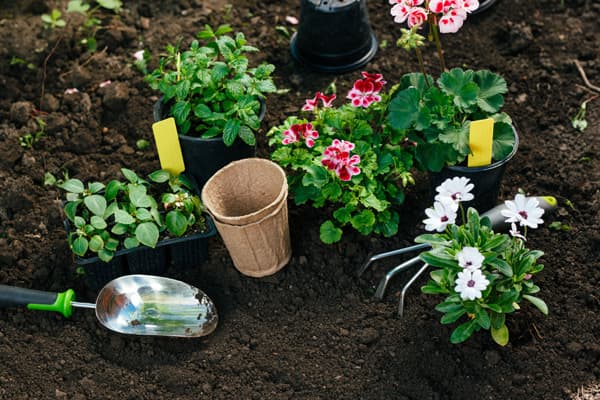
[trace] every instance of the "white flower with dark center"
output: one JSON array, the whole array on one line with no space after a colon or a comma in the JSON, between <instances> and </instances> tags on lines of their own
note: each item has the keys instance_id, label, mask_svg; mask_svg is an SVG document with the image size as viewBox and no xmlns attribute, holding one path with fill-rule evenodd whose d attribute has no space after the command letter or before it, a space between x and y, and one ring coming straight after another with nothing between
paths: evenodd
<instances>
[{"instance_id":1,"label":"white flower with dark center","mask_svg":"<svg viewBox=\"0 0 600 400\"><path fill-rule=\"evenodd\" d=\"M429 208L425 210L425 212L428 218L422 221L426 225L425 228L428 231L434 231L440 232L444 231L449 224L454 224L457 216L456 211L457 210L453 210L451 206L438 201L437 200L434 204L433 208Z\"/></svg>"},{"instance_id":2,"label":"white flower with dark center","mask_svg":"<svg viewBox=\"0 0 600 400\"><path fill-rule=\"evenodd\" d=\"M453 209L457 211L459 203L474 200L474 195L470 191L474 188L474 184L470 183L470 178L462 177L447 178L441 185L435 189L439 193L435 196L435 200L445 203L452 204Z\"/></svg>"},{"instance_id":3,"label":"white flower with dark center","mask_svg":"<svg viewBox=\"0 0 600 400\"><path fill-rule=\"evenodd\" d=\"M462 268L470 270L479 269L482 265L485 258L480 252L477 248L467 246L457 253L457 257L458 263Z\"/></svg>"},{"instance_id":4,"label":"white flower with dark center","mask_svg":"<svg viewBox=\"0 0 600 400\"><path fill-rule=\"evenodd\" d=\"M460 272L459 271L456 281L455 291L458 292L463 300L474 300L482 297L482 293L490 283L482 273L480 269L469 270L471 269L466 269Z\"/></svg>"},{"instance_id":5,"label":"white flower with dark center","mask_svg":"<svg viewBox=\"0 0 600 400\"><path fill-rule=\"evenodd\" d=\"M543 223L541 217L544 213L544 210L539 205L539 201L534 197L527 198L522 194L516 194L514 201L508 200L504 202L507 208L501 211L502 216L507 217L505 222L510 223L518 223L522 226L530 227L536 229L538 225Z\"/></svg>"}]
</instances>

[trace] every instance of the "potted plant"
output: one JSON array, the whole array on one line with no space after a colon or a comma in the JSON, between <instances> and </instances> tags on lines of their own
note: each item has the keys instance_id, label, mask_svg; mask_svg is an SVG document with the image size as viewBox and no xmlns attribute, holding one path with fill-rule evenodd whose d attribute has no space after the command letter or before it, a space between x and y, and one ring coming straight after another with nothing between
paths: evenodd
<instances>
[{"instance_id":1,"label":"potted plant","mask_svg":"<svg viewBox=\"0 0 600 400\"><path fill-rule=\"evenodd\" d=\"M362 78L356 81L346 97L351 101L338 107L332 106L337 94L316 93L315 97L307 100L302 110L310 114L303 116L291 116L281 125L273 128L268 132L269 144L274 147L270 158L288 170L289 191L296 204L308 203L314 207L331 206L333 211L330 219L323 222L320 227L320 239L327 244L341 240L343 227L348 225L365 235L373 233L382 234L387 237L394 235L398 230L399 216L394 207L404 203L404 187L414 182L411 172L412 158L405 132L392 127L386 118L391 95L382 91L386 83L381 75L362 72Z\"/></svg>"},{"instance_id":2,"label":"potted plant","mask_svg":"<svg viewBox=\"0 0 600 400\"><path fill-rule=\"evenodd\" d=\"M476 330L489 330L494 341L505 346L509 340L509 332L506 322L506 315L520 309L522 299L528 300L544 314L548 314L548 307L542 299L533 295L541 291L532 278L544 268L538 261L543 251L529 249L525 246L527 229L536 228L543 222L541 218L544 212L535 198L528 198L518 193L514 201L505 201L506 207L501 213L511 225L510 234L495 233L488 217L481 218L475 208L469 208L466 212L460 200L472 198L473 184L464 176L443 182L438 189L433 208L426 209L425 230L438 232L420 235L415 239L417 243L427 243L431 245L431 250L421 253L420 258L432 267L431 280L421 289L424 293L446 295L445 299L435 307L444 314L440 321L445 325L461 321L451 334L451 343L465 342ZM456 222L462 218L462 225Z\"/></svg>"},{"instance_id":3,"label":"potted plant","mask_svg":"<svg viewBox=\"0 0 600 400\"><path fill-rule=\"evenodd\" d=\"M507 87L506 81L500 76L488 70L475 71L461 68L446 69L439 33L450 33L458 31L469 13L477 9L478 1L458 2L446 2L435 0L425 2L427 8L421 6L424 1L410 2L398 0L392 9L396 22L408 22L410 29L404 29L398 44L407 50L415 49L421 70L420 73L409 73L402 77L399 89L390 104L388 117L389 123L394 128L406 131L409 139L415 143L415 163L418 168L431 172L432 189L450 176L467 176L476 183L477 191L475 203L468 204L484 212L495 205L502 177L507 163L516 153L518 145L518 136L511 119L506 113L501 112ZM492 162L488 165L468 167L464 161L471 152L470 142L471 122L493 118ZM431 36L436 43L442 71L437 80L426 73L420 48L424 43L424 37L416 33L427 21Z\"/></svg>"},{"instance_id":4,"label":"potted plant","mask_svg":"<svg viewBox=\"0 0 600 400\"><path fill-rule=\"evenodd\" d=\"M162 96L155 106L154 117L156 121L173 116L177 127L186 169L197 181L200 187L219 169L233 160L255 156L256 135L265 111L265 95L277 91L270 74L274 71L274 65L262 63L256 67L249 67L248 53L260 51L252 46L248 45L243 33L236 33L234 37L226 34L233 30L227 25L219 26L215 31L208 25L196 35L204 44L194 39L187 50L181 51L178 45L167 45L165 56L161 57L157 68L144 78L150 87L161 92Z\"/></svg>"},{"instance_id":5,"label":"potted plant","mask_svg":"<svg viewBox=\"0 0 600 400\"><path fill-rule=\"evenodd\" d=\"M200 198L194 192L193 182L184 176L174 176L164 169L149 174L147 180L139 177L133 170L122 168L125 181L112 180L106 184L99 182L84 183L74 178L58 181L56 185L67 193L64 205L65 223L69 245L76 258L76 262L86 275L86 282L94 288L99 288L109 280L126 272L160 274L165 270L170 261L176 265L197 264L206 258L206 237L214 235L215 230L211 220L206 216ZM185 254L193 256L190 260L181 257Z\"/></svg>"}]
</instances>

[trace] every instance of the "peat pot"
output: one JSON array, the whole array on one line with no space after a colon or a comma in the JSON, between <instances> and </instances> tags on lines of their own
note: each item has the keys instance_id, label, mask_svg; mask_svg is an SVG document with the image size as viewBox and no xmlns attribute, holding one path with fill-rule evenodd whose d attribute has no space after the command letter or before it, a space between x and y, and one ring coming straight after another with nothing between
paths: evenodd
<instances>
[{"instance_id":1,"label":"peat pot","mask_svg":"<svg viewBox=\"0 0 600 400\"><path fill-rule=\"evenodd\" d=\"M268 160L259 158L248 158L230 163L210 178L202 190L202 201L211 215L235 266L242 274L253 277L262 277L273 274L283 268L291 259L291 245L288 222L287 197L288 189L286 175L280 166Z\"/></svg>"},{"instance_id":2,"label":"peat pot","mask_svg":"<svg viewBox=\"0 0 600 400\"><path fill-rule=\"evenodd\" d=\"M464 203L465 210L469 207L473 207L482 213L496 206L503 176L509 161L513 158L517 151L518 147L518 135L513 125L513 131L515 140L512 152L505 158L486 166L478 167L454 166L444 167L440 172L434 173L430 173L430 178L432 198L435 196L436 192L435 188L447 179L462 176L469 178L474 185L472 192L474 196L474 200Z\"/></svg>"},{"instance_id":3,"label":"peat pot","mask_svg":"<svg viewBox=\"0 0 600 400\"><path fill-rule=\"evenodd\" d=\"M360 68L369 62L375 55L378 45L376 37L370 26L366 4L366 0L301 0L300 19L297 32L292 37L290 47L293 58L300 63L327 72L340 73Z\"/></svg>"},{"instance_id":4,"label":"peat pot","mask_svg":"<svg viewBox=\"0 0 600 400\"><path fill-rule=\"evenodd\" d=\"M199 187L202 188L208 179L217 171L226 165L233 161L246 158L254 157L256 152L255 146L250 146L237 137L231 146L226 146L221 136L210 138L203 138L186 135L178 135L185 167L185 171L193 176L197 182ZM153 111L154 122L156 122L168 117L167 112L161 98L155 103ZM261 108L259 117L262 122L266 111L266 106L265 102L261 100Z\"/></svg>"}]
</instances>

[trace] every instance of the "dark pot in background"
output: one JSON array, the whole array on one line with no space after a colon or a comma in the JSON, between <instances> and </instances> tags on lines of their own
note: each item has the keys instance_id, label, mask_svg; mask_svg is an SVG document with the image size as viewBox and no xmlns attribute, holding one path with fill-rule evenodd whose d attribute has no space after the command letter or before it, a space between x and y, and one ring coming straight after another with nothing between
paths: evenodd
<instances>
[{"instance_id":1,"label":"dark pot in background","mask_svg":"<svg viewBox=\"0 0 600 400\"><path fill-rule=\"evenodd\" d=\"M469 179L474 184L474 188L471 193L475 196L474 200L463 203L465 210L469 207L473 207L482 213L496 206L503 175L506 169L508 163L516 153L518 148L518 135L513 125L513 130L515 141L512 152L504 159L482 167L475 167L455 166L445 167L439 172L434 172L430 173L431 199L437 194L436 187L449 178L459 177L463 176Z\"/></svg>"},{"instance_id":2,"label":"dark pot in background","mask_svg":"<svg viewBox=\"0 0 600 400\"><path fill-rule=\"evenodd\" d=\"M231 162L241 159L254 157L256 152L255 146L248 145L240 139L238 137L231 146L226 146L221 136L207 139L185 135L179 135L179 139L185 166L185 171L193 176L201 189L211 176L220 169ZM167 112L161 98L155 103L153 111L154 122L156 122L168 117ZM259 118L263 120L266 110L266 106L265 102L261 100L261 108Z\"/></svg>"},{"instance_id":3,"label":"dark pot in background","mask_svg":"<svg viewBox=\"0 0 600 400\"><path fill-rule=\"evenodd\" d=\"M477 9L471 14L477 14L482 12L486 10L493 5L496 1L497 0L480 0L478 9Z\"/></svg>"},{"instance_id":4,"label":"dark pot in background","mask_svg":"<svg viewBox=\"0 0 600 400\"><path fill-rule=\"evenodd\" d=\"M301 0L300 20L297 33L293 35L290 46L292 55L298 62L323 71L337 73L349 71L360 68L369 62L375 55L378 45L376 37L370 26L366 4L366 0Z\"/></svg>"}]
</instances>

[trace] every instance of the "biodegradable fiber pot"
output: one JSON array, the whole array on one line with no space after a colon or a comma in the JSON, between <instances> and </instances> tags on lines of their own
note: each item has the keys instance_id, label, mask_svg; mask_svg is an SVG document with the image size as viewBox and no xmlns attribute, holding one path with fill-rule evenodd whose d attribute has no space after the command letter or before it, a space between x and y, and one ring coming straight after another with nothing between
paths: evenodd
<instances>
[{"instance_id":1,"label":"biodegradable fiber pot","mask_svg":"<svg viewBox=\"0 0 600 400\"><path fill-rule=\"evenodd\" d=\"M262 277L273 274L285 266L291 258L291 245L288 221L287 198L288 187L285 173L281 167L269 160L257 158L248 158L230 163L212 176L205 185L202 191L202 201L212 216L216 227L226 246L235 266L242 274L254 277Z\"/></svg>"},{"instance_id":2,"label":"biodegradable fiber pot","mask_svg":"<svg viewBox=\"0 0 600 400\"><path fill-rule=\"evenodd\" d=\"M505 171L508 163L512 159L516 153L518 148L518 135L513 125L513 131L515 140L512 152L505 158L486 166L478 167L453 166L445 167L439 172L430 174L430 178L432 197L436 194L435 188L447 179L462 176L469 178L474 185L472 192L474 196L474 200L464 203L465 210L469 207L473 207L482 213L496 206L502 180Z\"/></svg>"},{"instance_id":3,"label":"biodegradable fiber pot","mask_svg":"<svg viewBox=\"0 0 600 400\"><path fill-rule=\"evenodd\" d=\"M360 68L369 62L375 55L378 45L376 37L370 26L366 4L366 0L301 0L300 20L297 33L292 37L290 46L292 56L299 62L314 68L328 72L340 73Z\"/></svg>"},{"instance_id":4,"label":"biodegradable fiber pot","mask_svg":"<svg viewBox=\"0 0 600 400\"><path fill-rule=\"evenodd\" d=\"M236 160L253 157L255 156L255 146L250 146L237 137L231 146L226 146L221 136L210 138L203 138L186 135L179 135L179 139L186 171L194 177L201 189L208 179L217 171L229 163ZM155 121L159 121L168 117L167 112L161 98L154 104L153 115ZM261 108L259 118L263 120L266 110L265 101L261 101Z\"/></svg>"}]
</instances>

